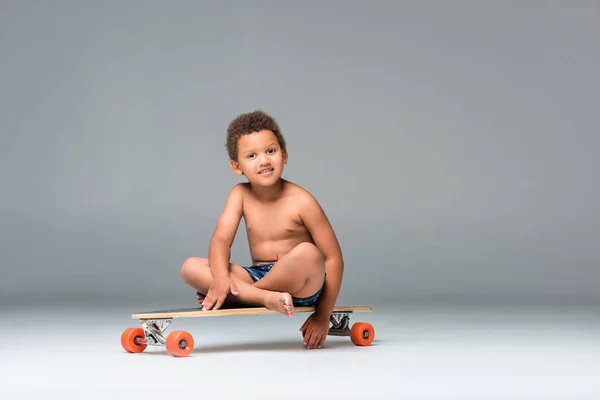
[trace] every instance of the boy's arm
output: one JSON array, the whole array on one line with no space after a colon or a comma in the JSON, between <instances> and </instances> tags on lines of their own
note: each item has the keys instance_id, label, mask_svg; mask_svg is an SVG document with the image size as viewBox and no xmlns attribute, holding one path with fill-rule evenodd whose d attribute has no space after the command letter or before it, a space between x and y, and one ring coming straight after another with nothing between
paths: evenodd
<instances>
[{"instance_id":1,"label":"boy's arm","mask_svg":"<svg viewBox=\"0 0 600 400\"><path fill-rule=\"evenodd\" d=\"M311 195L307 195L301 215L302 220L313 239L315 245L321 252L324 258L325 264L326 279L324 288L317 308L316 313L324 317L329 321L329 317L335 306L341 286L344 267L343 259L339 243L332 227L325 213L315 198Z\"/></svg>"},{"instance_id":2,"label":"boy's arm","mask_svg":"<svg viewBox=\"0 0 600 400\"><path fill-rule=\"evenodd\" d=\"M231 191L228 196L222 213L217 223L210 242L208 259L211 272L213 276L213 282L205 298L204 305L204 309L212 309L214 304L214 309L218 309L224 302L231 288L233 293L237 295L237 290L233 281L229 279L230 250L234 240L242 215L243 206L242 202L243 196L243 187L238 183Z\"/></svg>"}]
</instances>

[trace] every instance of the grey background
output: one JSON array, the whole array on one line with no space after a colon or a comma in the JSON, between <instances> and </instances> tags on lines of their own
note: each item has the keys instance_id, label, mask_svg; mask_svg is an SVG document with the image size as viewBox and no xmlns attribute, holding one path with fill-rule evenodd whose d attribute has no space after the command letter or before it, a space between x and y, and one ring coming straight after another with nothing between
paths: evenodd
<instances>
[{"instance_id":1,"label":"grey background","mask_svg":"<svg viewBox=\"0 0 600 400\"><path fill-rule=\"evenodd\" d=\"M409 298L436 299L563 301L597 301L600 273L598 269L598 123L600 6L592 1L560 2L348 2L52 1L3 1L0 5L0 191L0 299L3 303L54 300L103 302L145 299L193 302L193 293L179 281L179 267L188 255L207 255L207 244L229 189L240 180L229 170L224 144L226 126L235 115L261 107L278 119L289 145L290 160L284 176L313 192L328 214L341 242L347 266L339 302L360 304ZM232 253L233 262L248 263L249 254L242 225Z\"/></svg>"}]
</instances>

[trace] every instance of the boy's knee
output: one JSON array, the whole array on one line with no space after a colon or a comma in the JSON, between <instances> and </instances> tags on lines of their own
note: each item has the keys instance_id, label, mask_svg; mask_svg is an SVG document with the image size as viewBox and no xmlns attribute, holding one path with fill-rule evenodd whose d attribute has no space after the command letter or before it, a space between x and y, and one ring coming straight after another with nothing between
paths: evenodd
<instances>
[{"instance_id":1,"label":"boy's knee","mask_svg":"<svg viewBox=\"0 0 600 400\"><path fill-rule=\"evenodd\" d=\"M196 257L188 257L183 263L180 269L180 276L183 281L187 281L194 270L197 270L199 265L199 259Z\"/></svg>"},{"instance_id":2,"label":"boy's knee","mask_svg":"<svg viewBox=\"0 0 600 400\"><path fill-rule=\"evenodd\" d=\"M185 281L189 273L190 265L190 257L183 262L183 263L180 268L180 276L183 281Z\"/></svg>"},{"instance_id":3,"label":"boy's knee","mask_svg":"<svg viewBox=\"0 0 600 400\"><path fill-rule=\"evenodd\" d=\"M314 244L307 242L299 243L294 250L297 256L305 262L314 263L322 263L324 260L323 256L321 252Z\"/></svg>"}]
</instances>

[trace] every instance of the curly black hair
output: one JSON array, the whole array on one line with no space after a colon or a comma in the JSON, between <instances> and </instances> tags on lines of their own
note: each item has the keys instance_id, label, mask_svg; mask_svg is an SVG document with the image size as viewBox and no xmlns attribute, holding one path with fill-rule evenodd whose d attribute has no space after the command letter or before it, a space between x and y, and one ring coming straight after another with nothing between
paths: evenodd
<instances>
[{"instance_id":1,"label":"curly black hair","mask_svg":"<svg viewBox=\"0 0 600 400\"><path fill-rule=\"evenodd\" d=\"M282 150L286 149L286 142L277 123L273 117L261 110L256 110L251 112L241 114L231 121L228 127L227 132L226 147L230 160L237 161L238 153L238 143L239 139L242 135L249 134L263 130L269 130L274 133Z\"/></svg>"}]
</instances>

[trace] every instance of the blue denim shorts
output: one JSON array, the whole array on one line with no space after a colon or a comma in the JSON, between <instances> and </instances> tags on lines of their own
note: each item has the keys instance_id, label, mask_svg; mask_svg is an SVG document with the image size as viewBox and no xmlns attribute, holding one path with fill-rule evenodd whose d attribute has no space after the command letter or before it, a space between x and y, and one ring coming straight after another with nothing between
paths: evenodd
<instances>
[{"instance_id":1,"label":"blue denim shorts","mask_svg":"<svg viewBox=\"0 0 600 400\"><path fill-rule=\"evenodd\" d=\"M240 266L246 270L252 279L256 282L261 279L270 271L274 264L264 264L260 265L253 265L249 267L245 266ZM323 287L322 287L315 294L309 297L303 298L293 298L293 305L301 307L304 306L312 307L316 306L319 302Z\"/></svg>"}]
</instances>

